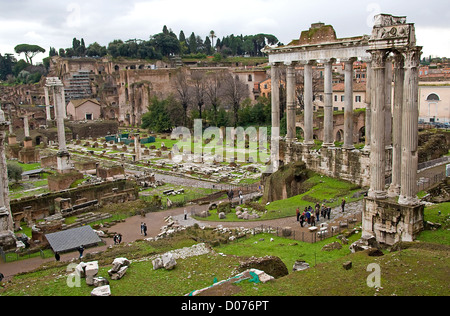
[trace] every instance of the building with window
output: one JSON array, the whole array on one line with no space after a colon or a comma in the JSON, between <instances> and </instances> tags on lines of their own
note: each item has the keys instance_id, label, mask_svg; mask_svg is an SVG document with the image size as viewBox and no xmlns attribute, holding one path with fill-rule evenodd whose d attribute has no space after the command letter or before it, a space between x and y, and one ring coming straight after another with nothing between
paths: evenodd
<instances>
[{"instance_id":1,"label":"building with window","mask_svg":"<svg viewBox=\"0 0 450 316\"><path fill-rule=\"evenodd\" d=\"M75 100L71 100L67 106L67 113L71 118L72 120L79 121L85 121L96 120L100 118L101 112L101 106L99 102L95 99L79 99Z\"/></svg>"},{"instance_id":2,"label":"building with window","mask_svg":"<svg viewBox=\"0 0 450 316\"><path fill-rule=\"evenodd\" d=\"M419 84L419 120L426 123L446 124L450 124L450 82L421 82Z\"/></svg>"}]
</instances>

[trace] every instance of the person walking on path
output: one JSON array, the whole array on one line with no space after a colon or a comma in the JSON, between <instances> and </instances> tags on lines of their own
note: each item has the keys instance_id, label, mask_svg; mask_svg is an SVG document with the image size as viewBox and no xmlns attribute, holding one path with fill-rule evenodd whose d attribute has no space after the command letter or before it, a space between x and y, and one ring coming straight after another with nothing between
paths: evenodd
<instances>
[{"instance_id":1,"label":"person walking on path","mask_svg":"<svg viewBox=\"0 0 450 316\"><path fill-rule=\"evenodd\" d=\"M140 234L142 235L143 234L144 226L144 222L141 222L140 229L141 229Z\"/></svg>"},{"instance_id":2,"label":"person walking on path","mask_svg":"<svg viewBox=\"0 0 450 316\"><path fill-rule=\"evenodd\" d=\"M56 261L60 261L60 257L59 252L55 252L55 257Z\"/></svg>"},{"instance_id":3,"label":"person walking on path","mask_svg":"<svg viewBox=\"0 0 450 316\"><path fill-rule=\"evenodd\" d=\"M82 244L78 249L79 253L79 258L81 259L83 256L84 248Z\"/></svg>"},{"instance_id":4,"label":"person walking on path","mask_svg":"<svg viewBox=\"0 0 450 316\"><path fill-rule=\"evenodd\" d=\"M147 226L145 222L143 225L143 228L144 236L147 236Z\"/></svg>"},{"instance_id":5,"label":"person walking on path","mask_svg":"<svg viewBox=\"0 0 450 316\"><path fill-rule=\"evenodd\" d=\"M345 199L342 199L341 206L342 212L344 212L346 202Z\"/></svg>"},{"instance_id":6,"label":"person walking on path","mask_svg":"<svg viewBox=\"0 0 450 316\"><path fill-rule=\"evenodd\" d=\"M184 209L184 220L187 220L187 211L188 210Z\"/></svg>"},{"instance_id":7,"label":"person walking on path","mask_svg":"<svg viewBox=\"0 0 450 316\"><path fill-rule=\"evenodd\" d=\"M302 228L305 220L305 213L302 213L300 216L300 224Z\"/></svg>"},{"instance_id":8,"label":"person walking on path","mask_svg":"<svg viewBox=\"0 0 450 316\"><path fill-rule=\"evenodd\" d=\"M298 209L297 207L296 212L297 221L299 221L300 214L299 207Z\"/></svg>"}]
</instances>

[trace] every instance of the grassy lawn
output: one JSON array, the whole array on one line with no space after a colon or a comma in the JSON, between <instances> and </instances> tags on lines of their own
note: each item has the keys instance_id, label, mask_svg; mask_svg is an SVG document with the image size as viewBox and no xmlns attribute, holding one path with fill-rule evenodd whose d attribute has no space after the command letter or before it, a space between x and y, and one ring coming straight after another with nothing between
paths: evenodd
<instances>
[{"instance_id":1,"label":"grassy lawn","mask_svg":"<svg viewBox=\"0 0 450 316\"><path fill-rule=\"evenodd\" d=\"M362 189L348 182L319 175L314 175L305 182L308 183L312 186L310 190L303 194L292 197L284 200L280 200L272 202L266 207L268 211L266 219L285 217L295 215L295 211L298 206L301 211L306 207L310 206L314 207L315 203L318 202L322 204L324 200L334 200L333 202L325 203L327 207L335 207L340 205L342 197L346 199L347 203L361 199L364 197L352 198L354 193L361 191Z\"/></svg>"},{"instance_id":2,"label":"grassy lawn","mask_svg":"<svg viewBox=\"0 0 450 316\"><path fill-rule=\"evenodd\" d=\"M163 184L165 185L155 188L146 189L141 191L140 198L145 201L150 201L154 195L160 195L164 207L167 205L167 198L169 198L172 202L177 203L182 202L186 202L204 197L219 191L215 189L209 189L197 187L190 187L179 185L167 184ZM163 195L163 191L172 190L176 191L181 189L185 190L183 194L175 195Z\"/></svg>"},{"instance_id":3,"label":"grassy lawn","mask_svg":"<svg viewBox=\"0 0 450 316\"><path fill-rule=\"evenodd\" d=\"M264 206L267 211L265 214L260 213L261 218L257 220L266 220L286 217L295 216L296 207L299 207L301 211L306 207L310 206L314 207L316 201L318 201L322 204L323 200L330 200L334 199L334 202L325 204L329 207L335 207L341 204L341 198L345 198L347 202L353 202L361 199L364 197L352 198L354 193L361 191L362 189L348 182L320 175L314 175L314 176L305 181L311 185L311 189L303 194L286 199L272 202L268 205ZM233 209L231 213L227 214L227 218L219 221L246 221L237 218ZM219 219L216 211L212 211L210 217L201 219L205 221L218 221Z\"/></svg>"},{"instance_id":4,"label":"grassy lawn","mask_svg":"<svg viewBox=\"0 0 450 316\"><path fill-rule=\"evenodd\" d=\"M420 233L418 240L425 242L430 242L438 244L446 245L450 245L450 237L448 231L450 224L450 202L445 203L437 204L432 206L426 207L424 213L425 220L434 223L438 223L442 225L442 227L435 231L427 230ZM439 211L442 213L439 215Z\"/></svg>"},{"instance_id":5,"label":"grassy lawn","mask_svg":"<svg viewBox=\"0 0 450 316\"><path fill-rule=\"evenodd\" d=\"M422 242L413 244L399 252L385 252L383 257L369 257L364 251L352 255L346 244L341 249L328 252L321 250L323 245L336 241L336 237L312 244L299 242L267 234L261 234L234 242L214 247L215 253L184 259L178 259L176 268L169 271L163 269L153 270L151 259L132 263L124 278L118 281L110 280L111 290L114 296L180 296L214 284L214 279L221 280L227 279L236 274L236 269L243 258L253 256L260 257L268 255L278 256L286 265L289 271L288 275L265 284L244 282L232 286L234 295L243 296L365 296L381 295L388 296L396 295L401 296L446 295L449 290L448 246L444 246ZM50 263L42 270L17 276L0 292L1 296L89 296L93 288L86 285L82 278L80 287L68 287L67 282L67 264ZM147 257L173 249L191 246L196 243L191 236L180 235L174 238L155 242L139 241L129 245L121 245L108 250L98 258L100 267L98 275L110 279L107 273L114 258L122 256L132 259ZM369 265L375 263L379 266L381 286L378 290L367 285L367 280L373 270L367 270ZM292 272L292 265L297 260L303 260L310 264L310 270ZM352 268L348 270L343 269L342 262L352 261ZM359 238L360 234L350 236L350 243ZM275 238L271 243L270 238Z\"/></svg>"}]
</instances>

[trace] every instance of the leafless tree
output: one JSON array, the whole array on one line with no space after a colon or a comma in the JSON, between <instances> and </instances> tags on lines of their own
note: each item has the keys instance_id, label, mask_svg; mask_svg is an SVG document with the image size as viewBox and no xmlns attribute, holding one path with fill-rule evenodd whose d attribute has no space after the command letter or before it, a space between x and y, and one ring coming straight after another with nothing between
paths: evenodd
<instances>
[{"instance_id":1,"label":"leafless tree","mask_svg":"<svg viewBox=\"0 0 450 316\"><path fill-rule=\"evenodd\" d=\"M184 69L180 69L177 73L175 79L175 87L178 93L178 97L183 108L184 114L183 112L184 118L184 126L188 125L187 124L187 113L189 105L191 101L191 87L189 86L187 73Z\"/></svg>"},{"instance_id":2,"label":"leafless tree","mask_svg":"<svg viewBox=\"0 0 450 316\"><path fill-rule=\"evenodd\" d=\"M296 80L296 95L297 101L300 107L300 110L303 111L304 109L304 72L303 68L298 70L297 69L295 74ZM320 72L315 68L313 68L312 76L313 84L312 82L313 90L313 97L314 99L318 98L319 95L323 86L323 79L320 75Z\"/></svg>"},{"instance_id":3,"label":"leafless tree","mask_svg":"<svg viewBox=\"0 0 450 316\"><path fill-rule=\"evenodd\" d=\"M205 72L201 71L194 71L191 76L191 79L193 83L193 91L194 97L198 107L200 120L202 117L202 109L205 103L206 91L207 90L206 77Z\"/></svg>"},{"instance_id":4,"label":"leafless tree","mask_svg":"<svg viewBox=\"0 0 450 316\"><path fill-rule=\"evenodd\" d=\"M207 74L206 89L205 93L212 110L214 124L218 123L217 122L217 115L219 108L221 98L220 97L220 89L224 74L221 72L214 71Z\"/></svg>"},{"instance_id":5,"label":"leafless tree","mask_svg":"<svg viewBox=\"0 0 450 316\"><path fill-rule=\"evenodd\" d=\"M247 85L240 81L238 77L231 74L226 74L223 80L222 91L222 95L225 101L226 101L230 104L233 111L234 119L234 126L237 127L238 119L238 112L240 108L241 103L249 94Z\"/></svg>"}]
</instances>

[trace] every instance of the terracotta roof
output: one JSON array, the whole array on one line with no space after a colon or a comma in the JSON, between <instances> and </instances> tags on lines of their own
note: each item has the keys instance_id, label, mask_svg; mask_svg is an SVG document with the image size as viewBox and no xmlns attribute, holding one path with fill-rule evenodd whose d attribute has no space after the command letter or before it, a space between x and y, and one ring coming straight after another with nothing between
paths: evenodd
<instances>
[{"instance_id":1,"label":"terracotta roof","mask_svg":"<svg viewBox=\"0 0 450 316\"><path fill-rule=\"evenodd\" d=\"M355 83L354 81L353 86L353 91L361 92L365 92L366 90L366 84L364 83ZM338 91L336 92L345 91L345 82L341 83L333 84L333 91Z\"/></svg>"},{"instance_id":2,"label":"terracotta roof","mask_svg":"<svg viewBox=\"0 0 450 316\"><path fill-rule=\"evenodd\" d=\"M75 99L70 101L74 106L76 108L89 101L96 104L100 106L100 104L98 100L94 99Z\"/></svg>"}]
</instances>

